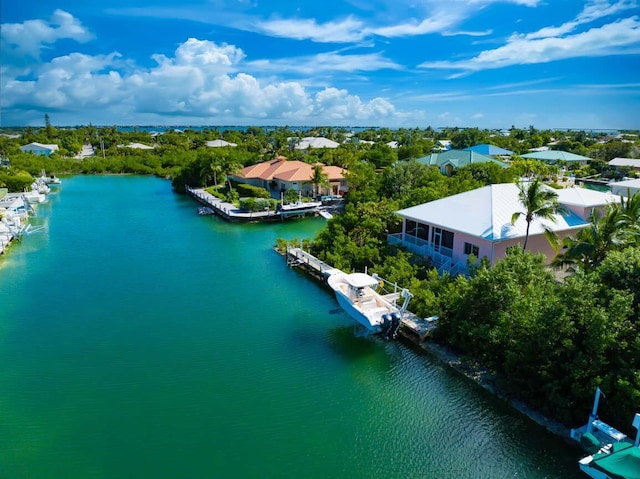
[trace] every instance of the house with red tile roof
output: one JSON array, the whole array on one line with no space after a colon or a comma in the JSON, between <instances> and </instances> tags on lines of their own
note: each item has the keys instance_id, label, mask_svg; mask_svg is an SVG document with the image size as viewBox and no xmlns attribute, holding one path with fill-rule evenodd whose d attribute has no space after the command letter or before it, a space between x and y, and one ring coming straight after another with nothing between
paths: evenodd
<instances>
[{"instance_id":1,"label":"house with red tile roof","mask_svg":"<svg viewBox=\"0 0 640 479\"><path fill-rule=\"evenodd\" d=\"M305 196L311 196L313 188L311 180L315 166L298 160L288 160L283 156L278 156L272 160L248 166L237 173L229 175L233 181L260 187L267 189L274 197L279 197L281 193L291 189ZM336 166L328 166L320 164L331 185L320 187L320 194L343 195L348 189L344 174L346 170Z\"/></svg>"}]
</instances>

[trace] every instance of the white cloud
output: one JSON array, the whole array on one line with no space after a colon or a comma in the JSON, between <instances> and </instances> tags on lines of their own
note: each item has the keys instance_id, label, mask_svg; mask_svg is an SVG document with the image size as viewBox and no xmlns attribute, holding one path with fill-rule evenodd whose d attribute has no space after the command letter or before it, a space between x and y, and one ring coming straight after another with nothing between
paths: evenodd
<instances>
[{"instance_id":1,"label":"white cloud","mask_svg":"<svg viewBox=\"0 0 640 479\"><path fill-rule=\"evenodd\" d=\"M523 37L529 40L561 36L574 31L578 26L589 23L599 19L613 15L625 10L638 7L636 0L621 0L612 4L607 0L592 0L586 4L582 12L573 21L567 22L558 27L546 27L536 32L530 33Z\"/></svg>"},{"instance_id":2,"label":"white cloud","mask_svg":"<svg viewBox=\"0 0 640 479\"><path fill-rule=\"evenodd\" d=\"M221 45L192 38L178 46L173 56L154 55L157 64L149 68L136 67L116 53L93 56L76 53L56 58L33 71L34 80L7 79L3 88L3 107L5 116L13 111L17 116L27 110L65 112L69 114L85 115L94 110L105 116L125 121L130 118L154 118L179 117L208 122L226 120L250 121L285 120L324 122L344 120L392 120L396 112L394 106L387 100L377 97L367 102L345 90L328 87L316 92L295 81L263 80L244 72L244 52L232 45Z\"/></svg>"},{"instance_id":3,"label":"white cloud","mask_svg":"<svg viewBox=\"0 0 640 479\"><path fill-rule=\"evenodd\" d=\"M319 76L327 72L343 72L374 71L384 69L393 69L398 70L402 68L400 65L386 58L380 53L356 55L343 55L338 52L329 52L308 56L295 57L276 60L259 60L248 63L252 68L257 71L286 72L290 73L294 72L299 74Z\"/></svg>"},{"instance_id":4,"label":"white cloud","mask_svg":"<svg viewBox=\"0 0 640 479\"><path fill-rule=\"evenodd\" d=\"M364 28L363 22L352 17L348 17L342 20L318 24L315 19L277 19L257 22L255 26L257 30L266 35L275 37L290 38L300 40L311 40L315 42L327 43L338 42L356 42L361 40L367 36L367 32Z\"/></svg>"},{"instance_id":5,"label":"white cloud","mask_svg":"<svg viewBox=\"0 0 640 479\"><path fill-rule=\"evenodd\" d=\"M2 47L3 53L10 52L19 55L27 55L38 58L43 46L52 44L61 39L71 39L83 43L91 40L94 36L72 15L58 8L54 13L48 23L41 20L29 20L22 23L3 24L1 31Z\"/></svg>"},{"instance_id":6,"label":"white cloud","mask_svg":"<svg viewBox=\"0 0 640 479\"><path fill-rule=\"evenodd\" d=\"M639 52L640 34L640 24L637 17L631 17L574 35L563 37L548 37L537 39L531 39L524 35L513 35L505 45L495 49L483 51L473 59L454 62L447 61L437 62L426 62L419 66L423 68L444 69L455 69L469 71L474 71L504 67L513 65L543 63L571 58L590 56L599 56L619 54L635 54Z\"/></svg>"}]
</instances>

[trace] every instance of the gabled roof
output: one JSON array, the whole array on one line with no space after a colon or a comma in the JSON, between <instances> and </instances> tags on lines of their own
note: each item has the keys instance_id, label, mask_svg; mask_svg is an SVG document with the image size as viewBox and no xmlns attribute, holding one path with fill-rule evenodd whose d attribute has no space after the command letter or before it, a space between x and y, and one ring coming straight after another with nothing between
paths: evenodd
<instances>
[{"instance_id":1,"label":"gabled roof","mask_svg":"<svg viewBox=\"0 0 640 479\"><path fill-rule=\"evenodd\" d=\"M463 167L471 164L491 162L496 163L505 168L508 166L505 162L468 150L450 150L440 153L434 153L417 159L417 162L431 166L436 166L441 167L446 164L450 164L457 168Z\"/></svg>"},{"instance_id":2,"label":"gabled roof","mask_svg":"<svg viewBox=\"0 0 640 479\"><path fill-rule=\"evenodd\" d=\"M153 149L156 147L134 142L132 142L127 145L118 145L118 147L123 147L135 149L139 149L148 150Z\"/></svg>"},{"instance_id":3,"label":"gabled roof","mask_svg":"<svg viewBox=\"0 0 640 479\"><path fill-rule=\"evenodd\" d=\"M211 141L207 141L206 144L209 147L224 147L228 146L232 147L236 147L238 145L235 143L227 142L227 141L220 139L219 139Z\"/></svg>"},{"instance_id":4,"label":"gabled roof","mask_svg":"<svg viewBox=\"0 0 640 479\"><path fill-rule=\"evenodd\" d=\"M36 142L31 142L30 144L24 145L19 148L24 149L30 149L27 147L36 147L40 149L47 149L52 151L56 151L60 148L57 144L44 144Z\"/></svg>"},{"instance_id":5,"label":"gabled roof","mask_svg":"<svg viewBox=\"0 0 640 479\"><path fill-rule=\"evenodd\" d=\"M559 160L568 162L577 161L584 162L592 159L581 155L577 155L572 153L559 150L546 150L544 151L539 151L526 154L522 155L523 158L537 159L543 161L559 161Z\"/></svg>"},{"instance_id":6,"label":"gabled roof","mask_svg":"<svg viewBox=\"0 0 640 479\"><path fill-rule=\"evenodd\" d=\"M558 200L561 204L578 206L583 207L589 207L604 206L608 204L620 202L620 197L609 192L605 192L579 187L568 188L556 190L558 196Z\"/></svg>"},{"instance_id":7,"label":"gabled roof","mask_svg":"<svg viewBox=\"0 0 640 479\"><path fill-rule=\"evenodd\" d=\"M623 158L619 157L611 160L607 163L611 166L623 166L636 168L640 168L640 159Z\"/></svg>"},{"instance_id":8,"label":"gabled roof","mask_svg":"<svg viewBox=\"0 0 640 479\"><path fill-rule=\"evenodd\" d=\"M473 151L480 154L484 155L493 156L507 156L515 154L513 151L498 147L494 145L488 144L480 144L463 149L466 151Z\"/></svg>"},{"instance_id":9,"label":"gabled roof","mask_svg":"<svg viewBox=\"0 0 640 479\"><path fill-rule=\"evenodd\" d=\"M518 198L519 188L514 182L505 184L495 184L401 210L397 212L400 216L412 220L439 226L445 229L467 234L496 242L526 236L526 222L523 214L513 226L511 220L513 213L524 210ZM543 233L545 225L556 232L585 226L589 223L570 211L567 215L555 215L556 222L536 219L530 225L530 236Z\"/></svg>"},{"instance_id":10,"label":"gabled roof","mask_svg":"<svg viewBox=\"0 0 640 479\"><path fill-rule=\"evenodd\" d=\"M323 137L306 137L301 139L300 139L298 143L293 147L297 150L302 150L312 148L337 148L340 144L336 142Z\"/></svg>"}]
</instances>

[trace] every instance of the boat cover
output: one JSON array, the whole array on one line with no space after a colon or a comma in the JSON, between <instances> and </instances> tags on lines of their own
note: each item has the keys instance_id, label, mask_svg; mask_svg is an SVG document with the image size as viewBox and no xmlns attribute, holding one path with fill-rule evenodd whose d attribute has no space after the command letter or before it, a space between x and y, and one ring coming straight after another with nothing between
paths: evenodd
<instances>
[{"instance_id":1,"label":"boat cover","mask_svg":"<svg viewBox=\"0 0 640 479\"><path fill-rule=\"evenodd\" d=\"M611 479L640 479L640 447L634 447L630 444L616 444L611 454L596 455L590 465L595 469L603 472L608 475Z\"/></svg>"},{"instance_id":2,"label":"boat cover","mask_svg":"<svg viewBox=\"0 0 640 479\"><path fill-rule=\"evenodd\" d=\"M368 274L362 273L353 273L345 276L345 280L346 280L348 284L355 288L362 288L368 286L372 286L376 285L380 282Z\"/></svg>"}]
</instances>

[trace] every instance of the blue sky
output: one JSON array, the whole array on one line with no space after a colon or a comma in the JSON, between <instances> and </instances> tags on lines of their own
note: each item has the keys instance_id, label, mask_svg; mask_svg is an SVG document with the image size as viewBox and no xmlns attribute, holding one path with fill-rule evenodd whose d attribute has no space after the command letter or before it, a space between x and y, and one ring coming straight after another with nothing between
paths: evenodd
<instances>
[{"instance_id":1,"label":"blue sky","mask_svg":"<svg viewBox=\"0 0 640 479\"><path fill-rule=\"evenodd\" d=\"M640 129L640 0L346 0L281 1L273 0L4 0L1 5L1 35L0 122L1 126L43 125L46 112L54 125L313 125L406 127L447 126L493 128L524 127L590 129Z\"/></svg>"}]
</instances>

